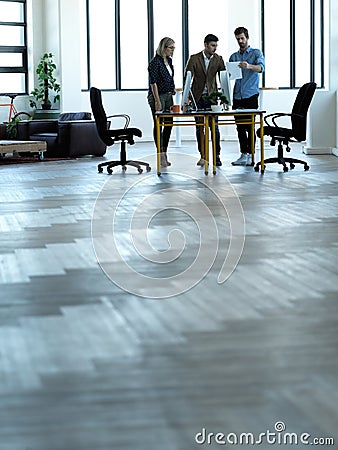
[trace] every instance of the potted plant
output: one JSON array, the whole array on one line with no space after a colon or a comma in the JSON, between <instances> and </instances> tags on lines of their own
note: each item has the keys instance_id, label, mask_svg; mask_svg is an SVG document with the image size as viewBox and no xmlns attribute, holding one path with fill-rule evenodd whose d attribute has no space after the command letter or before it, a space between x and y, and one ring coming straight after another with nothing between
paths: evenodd
<instances>
[{"instance_id":1,"label":"potted plant","mask_svg":"<svg viewBox=\"0 0 338 450\"><path fill-rule=\"evenodd\" d=\"M227 106L229 102L228 98L220 91L215 91L208 95L205 95L202 97L206 100L210 100L212 102L217 102L213 105L217 105L220 109L221 108L223 104L226 110L228 108Z\"/></svg>"},{"instance_id":2,"label":"potted plant","mask_svg":"<svg viewBox=\"0 0 338 450\"><path fill-rule=\"evenodd\" d=\"M57 81L54 75L54 71L56 70L56 66L53 60L53 53L45 53L42 57L36 69L36 73L38 76L38 86L31 93L34 99L30 99L30 106L35 109L40 101L42 109L50 109L52 103L49 97L50 95L50 91L54 92L54 103L60 99L60 95L61 87Z\"/></svg>"}]
</instances>

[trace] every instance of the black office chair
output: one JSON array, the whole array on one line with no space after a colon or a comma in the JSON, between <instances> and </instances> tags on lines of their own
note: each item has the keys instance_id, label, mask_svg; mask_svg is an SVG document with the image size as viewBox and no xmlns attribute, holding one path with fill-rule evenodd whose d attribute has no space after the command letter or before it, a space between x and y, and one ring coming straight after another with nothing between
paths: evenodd
<instances>
[{"instance_id":1,"label":"black office chair","mask_svg":"<svg viewBox=\"0 0 338 450\"><path fill-rule=\"evenodd\" d=\"M264 135L271 136L271 145L274 146L278 140L278 150L277 157L265 159L263 172L265 168L265 164L272 163L277 163L283 165L283 171L286 172L289 170L286 163L290 163L290 169L295 168L295 163L299 163L304 165L304 170L309 170L309 165L304 161L294 158L284 157L283 152L283 145L287 146L285 151L290 152L289 142L303 142L306 138L306 131L307 113L316 88L316 83L310 82L305 84L300 88L294 103L291 114L287 113L273 113L265 116L264 120L266 124L263 128ZM279 127L276 122L276 118L290 116L292 129ZM261 160L255 166L254 170L258 172L261 165ZM260 128L257 131L257 136L260 136ZM267 120L269 117L273 125Z\"/></svg>"},{"instance_id":2,"label":"black office chair","mask_svg":"<svg viewBox=\"0 0 338 450\"><path fill-rule=\"evenodd\" d=\"M148 173L151 169L149 164L145 162L132 160L127 160L126 155L126 142L131 145L135 144L133 136L142 137L142 131L136 128L128 128L130 117L126 114L120 114L109 116L107 118L103 105L101 91L94 87L90 87L90 99L92 111L95 121L98 133L101 139L107 146L112 146L116 141L121 141L120 160L111 161L107 161L98 165L98 171L103 173L103 166L107 166L107 172L111 175L113 171L112 168L121 165L124 172L127 168L127 165L133 166L137 168L139 173L143 172L142 166L146 167ZM109 118L122 117L125 119L125 127L121 129L109 129L110 125Z\"/></svg>"}]
</instances>

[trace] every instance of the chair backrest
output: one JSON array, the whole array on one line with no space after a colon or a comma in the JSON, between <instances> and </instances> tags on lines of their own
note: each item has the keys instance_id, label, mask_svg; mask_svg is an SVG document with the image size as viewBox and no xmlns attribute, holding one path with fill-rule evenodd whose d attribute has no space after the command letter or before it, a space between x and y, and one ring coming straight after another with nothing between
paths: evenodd
<instances>
[{"instance_id":1,"label":"chair backrest","mask_svg":"<svg viewBox=\"0 0 338 450\"><path fill-rule=\"evenodd\" d=\"M293 116L291 117L293 136L300 142L306 140L306 133L307 113L315 91L316 87L316 82L310 82L303 85L299 90L293 106L292 112Z\"/></svg>"},{"instance_id":2,"label":"chair backrest","mask_svg":"<svg viewBox=\"0 0 338 450\"><path fill-rule=\"evenodd\" d=\"M114 145L114 139L108 135L109 124L108 123L106 114L103 105L101 92L98 88L92 87L90 89L90 100L92 111L95 121L97 128L98 133L102 141L108 146Z\"/></svg>"}]
</instances>

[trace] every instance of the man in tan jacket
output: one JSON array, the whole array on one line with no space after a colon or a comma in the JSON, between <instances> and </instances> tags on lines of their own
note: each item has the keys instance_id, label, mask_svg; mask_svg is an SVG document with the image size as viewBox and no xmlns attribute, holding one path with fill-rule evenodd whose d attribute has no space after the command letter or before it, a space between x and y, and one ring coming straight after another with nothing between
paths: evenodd
<instances>
[{"instance_id":1,"label":"man in tan jacket","mask_svg":"<svg viewBox=\"0 0 338 450\"><path fill-rule=\"evenodd\" d=\"M209 95L218 89L217 84L217 77L220 71L225 70L225 65L222 57L216 53L218 38L212 34L208 34L204 40L204 50L196 54L190 56L184 72L191 71L193 79L191 91L196 103L197 109L210 109L211 105L211 101L203 98L204 95ZM196 126L196 136L198 144L198 148L201 155L201 160L196 164L204 166L203 153L203 133L200 126ZM216 155L217 153L216 165L221 167L222 163L220 157L220 135L218 126L216 126ZM196 123L201 123L202 118L196 118Z\"/></svg>"}]
</instances>

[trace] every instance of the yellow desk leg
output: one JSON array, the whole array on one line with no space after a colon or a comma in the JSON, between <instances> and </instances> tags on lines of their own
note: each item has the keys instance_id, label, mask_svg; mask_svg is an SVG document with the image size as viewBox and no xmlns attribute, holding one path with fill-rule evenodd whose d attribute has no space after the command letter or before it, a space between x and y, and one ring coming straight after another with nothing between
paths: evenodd
<instances>
[{"instance_id":1,"label":"yellow desk leg","mask_svg":"<svg viewBox=\"0 0 338 450\"><path fill-rule=\"evenodd\" d=\"M160 136L160 117L157 115L155 119L156 129L156 138L157 156L157 175L160 176L161 174L160 154L161 153Z\"/></svg>"},{"instance_id":2,"label":"yellow desk leg","mask_svg":"<svg viewBox=\"0 0 338 450\"><path fill-rule=\"evenodd\" d=\"M252 165L254 165L255 153L255 114L252 113L251 116L251 140L252 158Z\"/></svg>"},{"instance_id":3,"label":"yellow desk leg","mask_svg":"<svg viewBox=\"0 0 338 450\"><path fill-rule=\"evenodd\" d=\"M204 160L205 160L205 122L205 118L203 122L204 123L196 122L196 123L200 128L200 134L201 152L201 159Z\"/></svg>"},{"instance_id":4,"label":"yellow desk leg","mask_svg":"<svg viewBox=\"0 0 338 450\"><path fill-rule=\"evenodd\" d=\"M204 123L205 133L204 131L205 136L204 143L204 150L205 168L205 175L208 175L209 161L209 117L207 114L205 117Z\"/></svg>"},{"instance_id":5,"label":"yellow desk leg","mask_svg":"<svg viewBox=\"0 0 338 450\"><path fill-rule=\"evenodd\" d=\"M216 172L216 123L215 116L212 116L212 138L212 142L213 160L213 173L215 176Z\"/></svg>"},{"instance_id":6,"label":"yellow desk leg","mask_svg":"<svg viewBox=\"0 0 338 450\"><path fill-rule=\"evenodd\" d=\"M265 169L264 160L264 134L263 125L264 127L263 119L263 115L261 112L260 117L260 136L261 154L261 171L263 174Z\"/></svg>"}]
</instances>

